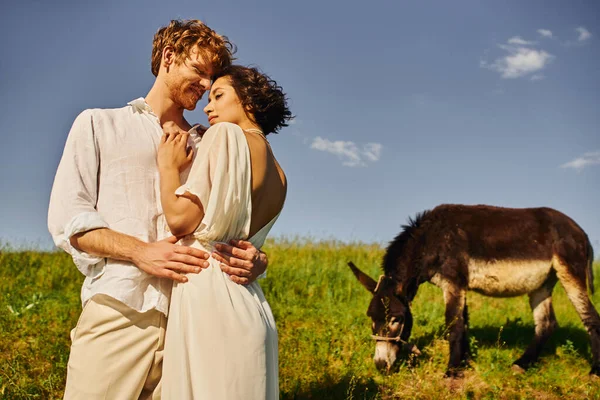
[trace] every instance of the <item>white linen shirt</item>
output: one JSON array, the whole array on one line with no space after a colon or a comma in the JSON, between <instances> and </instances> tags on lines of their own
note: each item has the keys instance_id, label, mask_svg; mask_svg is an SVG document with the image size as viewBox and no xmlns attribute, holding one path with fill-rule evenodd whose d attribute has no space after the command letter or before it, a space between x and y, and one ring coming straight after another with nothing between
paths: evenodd
<instances>
[{"instance_id":1,"label":"white linen shirt","mask_svg":"<svg viewBox=\"0 0 600 400\"><path fill-rule=\"evenodd\" d=\"M107 294L141 313L154 308L167 316L172 281L147 274L130 262L92 256L71 246L69 238L75 234L99 228L109 228L115 231L133 236L145 242L154 242L169 236L168 229L160 203L159 173L156 160L158 144L163 133L159 121L142 97L130 102L126 107L115 109L91 109L83 111L76 119L68 136L62 158L58 167L50 199L48 219L48 227L56 245L71 255L76 266L86 276L81 291L82 306L95 294Z\"/></svg>"}]
</instances>

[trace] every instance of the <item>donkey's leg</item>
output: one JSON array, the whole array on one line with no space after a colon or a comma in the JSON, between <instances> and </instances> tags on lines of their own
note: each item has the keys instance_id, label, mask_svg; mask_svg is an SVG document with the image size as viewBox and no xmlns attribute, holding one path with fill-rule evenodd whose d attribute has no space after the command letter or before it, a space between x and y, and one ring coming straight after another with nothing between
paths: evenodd
<instances>
[{"instance_id":1,"label":"donkey's leg","mask_svg":"<svg viewBox=\"0 0 600 400\"><path fill-rule=\"evenodd\" d=\"M590 374L600 376L600 317L590 300L587 292L585 272L587 268L583 264L580 268L574 269L557 260L554 264L559 279L564 288L569 299L575 308L589 335L591 340L592 360L592 366ZM573 270L581 272L574 274Z\"/></svg>"},{"instance_id":2,"label":"donkey's leg","mask_svg":"<svg viewBox=\"0 0 600 400\"><path fill-rule=\"evenodd\" d=\"M532 310L535 327L535 334L533 340L520 358L514 362L514 365L522 369L526 369L536 362L543 346L552 333L558 325L555 316L552 304L552 291L556 281L556 276L553 274L543 286L529 294L529 302Z\"/></svg>"},{"instance_id":3,"label":"donkey's leg","mask_svg":"<svg viewBox=\"0 0 600 400\"><path fill-rule=\"evenodd\" d=\"M463 310L463 319L465 328L465 332L463 336L464 359L464 363L468 365L471 358L471 353L469 341L469 333L468 335L469 327L469 323L468 306L465 298L465 302Z\"/></svg>"},{"instance_id":4,"label":"donkey's leg","mask_svg":"<svg viewBox=\"0 0 600 400\"><path fill-rule=\"evenodd\" d=\"M464 363L467 350L465 346L467 342L464 317L464 309L466 301L466 290L450 284L444 288L445 312L446 325L449 333L449 339L450 355L448 367L445 376L450 377L459 377L463 375L462 370Z\"/></svg>"}]
</instances>

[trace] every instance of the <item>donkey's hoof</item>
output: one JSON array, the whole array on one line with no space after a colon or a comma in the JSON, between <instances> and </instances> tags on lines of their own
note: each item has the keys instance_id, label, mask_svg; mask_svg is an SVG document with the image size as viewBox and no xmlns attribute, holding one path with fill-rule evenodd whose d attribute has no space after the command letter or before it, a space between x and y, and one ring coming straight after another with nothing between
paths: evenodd
<instances>
[{"instance_id":1,"label":"donkey's hoof","mask_svg":"<svg viewBox=\"0 0 600 400\"><path fill-rule=\"evenodd\" d=\"M521 366L517 364L513 364L511 367L511 370L516 374L522 374L526 372L526 369Z\"/></svg>"},{"instance_id":2,"label":"donkey's hoof","mask_svg":"<svg viewBox=\"0 0 600 400\"><path fill-rule=\"evenodd\" d=\"M464 372L462 369L456 368L450 368L452 369L448 369L444 375L445 378L457 379L464 378Z\"/></svg>"},{"instance_id":3,"label":"donkey's hoof","mask_svg":"<svg viewBox=\"0 0 600 400\"><path fill-rule=\"evenodd\" d=\"M530 359L521 357L523 358L521 358L517 359L513 364L511 368L515 373L522 373L528 370L535 362Z\"/></svg>"}]
</instances>

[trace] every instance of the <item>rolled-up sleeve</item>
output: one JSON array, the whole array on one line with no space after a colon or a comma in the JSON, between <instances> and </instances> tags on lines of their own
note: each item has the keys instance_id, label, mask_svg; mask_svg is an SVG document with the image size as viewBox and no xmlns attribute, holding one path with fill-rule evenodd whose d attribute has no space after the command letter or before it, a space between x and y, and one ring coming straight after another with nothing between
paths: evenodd
<instances>
[{"instance_id":1,"label":"rolled-up sleeve","mask_svg":"<svg viewBox=\"0 0 600 400\"><path fill-rule=\"evenodd\" d=\"M92 110L85 110L76 119L69 133L63 154L57 170L50 198L48 217L48 225L49 231L56 245L71 255L76 266L87 277L97 277L103 273L104 259L86 253L77 249L71 245L70 239L73 235L95 229L109 227L96 209L98 190L99 154L97 149Z\"/></svg>"}]
</instances>

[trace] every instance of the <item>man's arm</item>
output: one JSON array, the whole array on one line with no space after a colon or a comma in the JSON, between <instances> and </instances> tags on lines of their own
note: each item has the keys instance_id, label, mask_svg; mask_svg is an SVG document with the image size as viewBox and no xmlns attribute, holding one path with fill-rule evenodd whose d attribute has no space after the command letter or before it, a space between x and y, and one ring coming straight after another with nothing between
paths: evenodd
<instances>
[{"instance_id":1,"label":"man's arm","mask_svg":"<svg viewBox=\"0 0 600 400\"><path fill-rule=\"evenodd\" d=\"M210 266L206 260L209 256L206 252L191 247L175 245L177 238L173 236L161 241L153 243L147 243L131 236L104 228L89 231L72 236L70 240L72 246L84 252L98 256L131 262L144 271L158 277L172 279L179 282L186 282L187 278L180 273L198 273L201 269Z\"/></svg>"},{"instance_id":2,"label":"man's arm","mask_svg":"<svg viewBox=\"0 0 600 400\"><path fill-rule=\"evenodd\" d=\"M130 261L146 272L158 276L181 280L182 276L176 272L190 272L205 265L208 254L197 249L175 245L176 238L171 238L151 244L143 242L131 236L110 230L99 212L95 209L98 193L99 150L97 144L93 110L86 110L77 117L69 133L61 161L58 167L51 195L48 214L48 227L56 245L71 255L75 264L85 276L92 277L101 275L103 271L93 268L104 258L110 258Z\"/></svg>"},{"instance_id":3,"label":"man's arm","mask_svg":"<svg viewBox=\"0 0 600 400\"><path fill-rule=\"evenodd\" d=\"M77 116L68 135L62 157L58 166L50 198L48 214L48 229L56 245L71 255L75 264L82 274L88 277L94 277L99 275L103 272L94 268L103 258L87 253L72 246L69 240L73 235L94 229L107 228L108 225L96 209L99 160L99 155L96 143L96 133L94 129L94 118L92 110L85 110Z\"/></svg>"}]
</instances>

